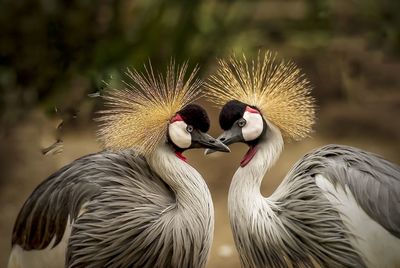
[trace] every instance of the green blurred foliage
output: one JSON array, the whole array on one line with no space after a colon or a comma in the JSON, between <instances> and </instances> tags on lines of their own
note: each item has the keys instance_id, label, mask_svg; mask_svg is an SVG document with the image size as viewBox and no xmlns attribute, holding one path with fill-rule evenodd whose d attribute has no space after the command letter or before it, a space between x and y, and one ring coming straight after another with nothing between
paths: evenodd
<instances>
[{"instance_id":1,"label":"green blurred foliage","mask_svg":"<svg viewBox=\"0 0 400 268\"><path fill-rule=\"evenodd\" d=\"M178 63L189 59L191 66L199 63L204 72L213 66L216 57L223 57L233 51L256 53L259 48L269 48L280 52L283 56L294 57L307 72L314 73L314 81L318 86L319 80L317 70L327 59L324 51L337 49L331 45L337 39L360 37L372 48L382 50L384 54L393 57L400 55L400 1L359 0L349 1L342 0L234 1L206 0L202 1L154 0L97 0L32 0L28 1L0 0L0 86L2 90L0 99L1 123L18 122L29 109L38 105L47 110L52 110L54 106L76 107L92 92L98 91L103 85L102 81L116 76L129 65L140 69L150 58L156 69L163 69L173 56ZM329 94L328 90L317 97L330 96L343 97L343 92ZM342 83L335 80L330 87L343 87ZM340 43L339 50L346 50L346 44Z\"/></svg>"}]
</instances>

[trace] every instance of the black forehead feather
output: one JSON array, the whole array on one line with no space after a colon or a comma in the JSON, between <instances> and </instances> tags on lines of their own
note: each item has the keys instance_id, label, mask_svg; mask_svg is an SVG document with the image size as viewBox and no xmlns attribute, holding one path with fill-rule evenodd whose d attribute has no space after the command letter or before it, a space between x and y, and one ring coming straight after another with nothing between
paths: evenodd
<instances>
[{"instance_id":1,"label":"black forehead feather","mask_svg":"<svg viewBox=\"0 0 400 268\"><path fill-rule=\"evenodd\" d=\"M223 130L227 130L231 128L234 123L235 122L242 117L246 109L247 105L241 102L236 100L234 100L227 102L223 107L219 116L219 121L220 125Z\"/></svg>"},{"instance_id":2,"label":"black forehead feather","mask_svg":"<svg viewBox=\"0 0 400 268\"><path fill-rule=\"evenodd\" d=\"M182 117L186 124L191 125L196 129L198 129L203 132L207 132L209 130L210 126L210 122L209 118L205 109L198 105L194 104L189 104L177 113Z\"/></svg>"}]
</instances>

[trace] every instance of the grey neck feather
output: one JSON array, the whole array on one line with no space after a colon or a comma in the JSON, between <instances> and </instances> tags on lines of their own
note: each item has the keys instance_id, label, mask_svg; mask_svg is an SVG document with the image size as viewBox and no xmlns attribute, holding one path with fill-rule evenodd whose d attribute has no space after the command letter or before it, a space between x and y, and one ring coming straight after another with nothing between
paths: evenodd
<instances>
[{"instance_id":1,"label":"grey neck feather","mask_svg":"<svg viewBox=\"0 0 400 268\"><path fill-rule=\"evenodd\" d=\"M176 195L176 201L178 209L185 209L197 212L198 213L203 213L204 217L214 217L211 195L205 182L201 175L190 165L177 157L171 149L168 144L161 144L156 150L147 160L152 169L163 179L165 183L169 185Z\"/></svg>"},{"instance_id":2,"label":"grey neck feather","mask_svg":"<svg viewBox=\"0 0 400 268\"><path fill-rule=\"evenodd\" d=\"M168 144L163 144L157 148L155 152L148 158L148 163L153 169L175 193L176 203L170 208L174 209L174 230L172 230L174 239L174 256L188 256L195 259L190 261L183 262L182 267L186 266L197 267L204 267L208 258L213 239L214 225L214 210L211 195L207 186L201 175L191 166L184 161L177 157ZM173 263L180 263L177 260Z\"/></svg>"}]
</instances>

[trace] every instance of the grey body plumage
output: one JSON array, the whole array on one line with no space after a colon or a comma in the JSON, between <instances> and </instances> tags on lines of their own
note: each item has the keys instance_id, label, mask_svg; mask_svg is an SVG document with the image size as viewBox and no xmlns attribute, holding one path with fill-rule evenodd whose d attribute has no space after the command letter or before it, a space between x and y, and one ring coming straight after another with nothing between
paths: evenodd
<instances>
[{"instance_id":1,"label":"grey body plumage","mask_svg":"<svg viewBox=\"0 0 400 268\"><path fill-rule=\"evenodd\" d=\"M323 174L334 184L340 184L343 188L348 187L360 206L371 218L377 222L393 235L400 238L400 166L390 162L377 155L352 147L340 145L329 145L314 151L306 155L299 164L306 163L311 167L308 174ZM299 167L300 172L307 169Z\"/></svg>"},{"instance_id":2,"label":"grey body plumage","mask_svg":"<svg viewBox=\"0 0 400 268\"><path fill-rule=\"evenodd\" d=\"M213 210L210 196L205 184L199 185L191 185L190 187L202 186L206 199L200 200L198 195L189 193L187 198L193 201L195 205L179 204L175 192L150 167L146 159L135 155L133 151L128 150L120 152L103 152L84 157L63 168L40 185L26 202L16 222L13 237L13 244L17 244L27 250L42 249L48 246L55 234L57 238L54 247L62 238L69 215L73 225L66 258L68 267L204 267L207 259L212 238L213 222ZM196 171L188 165L184 165L196 175ZM35 231L33 226L40 229Z\"/></svg>"}]
</instances>

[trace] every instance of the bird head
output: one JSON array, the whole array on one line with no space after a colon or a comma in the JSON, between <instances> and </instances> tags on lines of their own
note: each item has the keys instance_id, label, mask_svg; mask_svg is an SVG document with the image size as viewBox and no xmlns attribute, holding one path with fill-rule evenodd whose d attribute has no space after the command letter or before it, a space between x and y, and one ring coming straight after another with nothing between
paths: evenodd
<instances>
[{"instance_id":1,"label":"bird head","mask_svg":"<svg viewBox=\"0 0 400 268\"><path fill-rule=\"evenodd\" d=\"M262 115L260 110L253 106L251 106L237 100L233 100L227 102L222 109L219 116L219 122L221 127L224 131L217 139L227 145L235 143L246 143L250 148L241 161L241 166L247 165L256 153L257 144L264 138L264 133L268 130L269 126ZM206 154L212 153L212 150L207 150Z\"/></svg>"},{"instance_id":2,"label":"bird head","mask_svg":"<svg viewBox=\"0 0 400 268\"><path fill-rule=\"evenodd\" d=\"M169 143L173 146L178 155L187 149L196 148L209 148L217 151L230 152L229 148L222 142L205 133L210 129L210 121L206 112L205 109L198 105L194 104L189 104L179 111L171 119L168 128L167 138Z\"/></svg>"},{"instance_id":3,"label":"bird head","mask_svg":"<svg viewBox=\"0 0 400 268\"><path fill-rule=\"evenodd\" d=\"M247 144L250 146L256 144L262 135L267 129L267 124L260 111L255 107L253 107L237 100L233 100L226 103L223 107L220 113L219 117L219 121L220 125L224 132L218 139L222 141L227 145L229 145L238 142L242 142Z\"/></svg>"},{"instance_id":4,"label":"bird head","mask_svg":"<svg viewBox=\"0 0 400 268\"><path fill-rule=\"evenodd\" d=\"M275 54L268 52L263 53L259 52L258 57L248 62L245 56L241 57L232 56L229 60L219 60L219 67L216 74L211 77L208 82L208 96L211 101L222 106L219 119L220 126L225 132L217 138L227 145L240 142L246 143L250 148L241 163L242 167L251 161L256 152L256 146L267 137L268 130L274 130L288 140L300 140L305 137L311 132L314 121L314 99L310 96L311 88L309 82L292 62L278 61Z\"/></svg>"},{"instance_id":5,"label":"bird head","mask_svg":"<svg viewBox=\"0 0 400 268\"><path fill-rule=\"evenodd\" d=\"M206 134L209 128L209 121L206 111L198 105L192 104L201 92L202 81L195 78L197 67L186 78L187 63L177 67L172 60L165 75L155 74L151 65L145 66L145 72L141 73L136 70L129 70L126 74L128 79L123 81L124 88L112 89L107 90L103 96L107 110L100 111L101 115L98 119L101 123L98 133L99 139L107 149L116 150L133 149L137 154L150 155L162 144L168 143L180 158L184 157L180 154L185 150L192 148L209 148L215 150L228 152L229 148L221 142Z\"/></svg>"}]
</instances>

